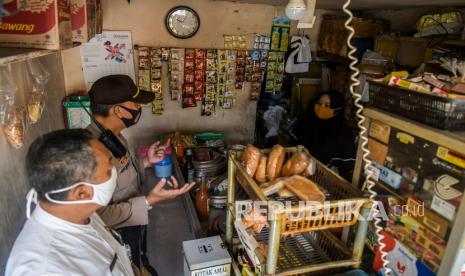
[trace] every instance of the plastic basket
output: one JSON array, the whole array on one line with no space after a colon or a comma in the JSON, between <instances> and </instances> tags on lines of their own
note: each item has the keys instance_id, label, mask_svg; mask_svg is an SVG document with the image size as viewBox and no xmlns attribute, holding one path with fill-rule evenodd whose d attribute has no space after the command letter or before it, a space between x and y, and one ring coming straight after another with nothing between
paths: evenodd
<instances>
[{"instance_id":1,"label":"plastic basket","mask_svg":"<svg viewBox=\"0 0 465 276\"><path fill-rule=\"evenodd\" d=\"M90 114L91 110L90 103L88 96L69 96L63 101L63 105L65 109L66 119L66 127L70 129L79 128L85 128L92 123L91 118L87 112L83 109L83 105L87 109Z\"/></svg>"},{"instance_id":2,"label":"plastic basket","mask_svg":"<svg viewBox=\"0 0 465 276\"><path fill-rule=\"evenodd\" d=\"M389 86L385 84L373 81L370 81L369 98L369 105L385 110L440 129L449 130L465 130L465 99L454 99L426 94L409 90L402 88Z\"/></svg>"},{"instance_id":3,"label":"plastic basket","mask_svg":"<svg viewBox=\"0 0 465 276\"><path fill-rule=\"evenodd\" d=\"M302 210L298 205L289 208L285 208L280 214L282 221L281 234L285 235L332 228L337 228L354 225L358 220L358 216L363 205L369 203L369 199L363 197L363 193L351 184L315 159L316 165L315 175L308 177L327 193L327 201L323 204L317 204L306 207L305 211L306 215L296 219ZM267 197L263 194L255 180L248 175L240 163L240 159L237 155L235 158L236 168L236 178L241 185L252 199L281 200L279 198ZM297 150L294 148L285 148L285 151L289 154ZM287 198L286 201L298 202L299 199ZM270 150L264 150L261 152L267 152ZM312 156L305 150L306 154Z\"/></svg>"}]
</instances>

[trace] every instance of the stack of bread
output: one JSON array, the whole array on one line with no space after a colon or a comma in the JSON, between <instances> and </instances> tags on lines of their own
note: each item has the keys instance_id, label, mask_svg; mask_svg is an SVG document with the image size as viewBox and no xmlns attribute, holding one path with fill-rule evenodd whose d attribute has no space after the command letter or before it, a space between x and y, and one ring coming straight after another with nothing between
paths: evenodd
<instances>
[{"instance_id":1,"label":"stack of bread","mask_svg":"<svg viewBox=\"0 0 465 276\"><path fill-rule=\"evenodd\" d=\"M300 200L311 201L317 201L321 202L325 200L325 196L314 182L305 177L313 175L315 171L315 164L314 160L310 158L303 152L297 152L287 160L285 160L286 153L284 148L279 145L275 145L268 156L261 153L259 149L249 145L245 150L242 158L247 174L255 178L256 182L262 183L260 187L265 195L269 196L276 193L283 198L292 197L297 196Z\"/></svg>"}]
</instances>

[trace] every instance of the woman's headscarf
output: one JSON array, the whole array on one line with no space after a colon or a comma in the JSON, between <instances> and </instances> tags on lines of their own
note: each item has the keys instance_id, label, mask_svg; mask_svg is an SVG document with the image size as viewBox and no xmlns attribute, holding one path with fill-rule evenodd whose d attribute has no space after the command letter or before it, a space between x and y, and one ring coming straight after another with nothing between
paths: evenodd
<instances>
[{"instance_id":1,"label":"woman's headscarf","mask_svg":"<svg viewBox=\"0 0 465 276\"><path fill-rule=\"evenodd\" d=\"M344 99L342 95L335 91L328 91L330 92L325 92L315 99L309 102L307 108L307 117L304 121L299 136L299 143L304 144L313 156L314 156L323 162L329 162L330 158L339 157L344 154L342 152L348 143L353 143L352 139L350 138L351 134L344 117ZM320 98L325 94L330 97L330 109L337 109L335 116L329 119L319 119L315 113L314 107Z\"/></svg>"}]
</instances>

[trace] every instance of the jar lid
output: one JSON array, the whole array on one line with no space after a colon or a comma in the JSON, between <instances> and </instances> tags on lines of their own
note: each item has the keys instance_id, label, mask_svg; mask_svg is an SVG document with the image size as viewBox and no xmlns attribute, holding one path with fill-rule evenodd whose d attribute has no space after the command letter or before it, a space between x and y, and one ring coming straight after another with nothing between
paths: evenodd
<instances>
[{"instance_id":1,"label":"jar lid","mask_svg":"<svg viewBox=\"0 0 465 276\"><path fill-rule=\"evenodd\" d=\"M155 163L155 166L161 166L172 165L172 159L170 155L165 155L164 159L161 161L157 163Z\"/></svg>"}]
</instances>

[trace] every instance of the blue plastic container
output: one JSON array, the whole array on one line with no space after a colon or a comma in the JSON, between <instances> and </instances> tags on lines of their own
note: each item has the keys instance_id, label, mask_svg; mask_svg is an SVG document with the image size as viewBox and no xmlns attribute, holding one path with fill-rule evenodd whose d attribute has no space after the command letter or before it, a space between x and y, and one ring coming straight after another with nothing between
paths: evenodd
<instances>
[{"instance_id":1,"label":"blue plastic container","mask_svg":"<svg viewBox=\"0 0 465 276\"><path fill-rule=\"evenodd\" d=\"M155 175L158 178L167 178L171 177L172 173L172 163L173 165L172 159L170 155L165 155L165 158L161 161L155 164L154 163Z\"/></svg>"}]
</instances>

